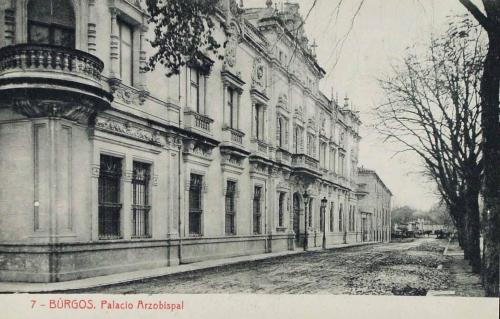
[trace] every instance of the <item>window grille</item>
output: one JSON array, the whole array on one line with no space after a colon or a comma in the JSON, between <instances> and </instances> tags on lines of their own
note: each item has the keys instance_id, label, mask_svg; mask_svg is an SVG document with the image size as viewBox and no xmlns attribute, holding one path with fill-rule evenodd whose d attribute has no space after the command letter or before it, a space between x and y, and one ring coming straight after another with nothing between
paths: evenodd
<instances>
[{"instance_id":1,"label":"window grille","mask_svg":"<svg viewBox=\"0 0 500 319\"><path fill-rule=\"evenodd\" d=\"M259 185L254 187L253 209L253 233L256 234L261 234L261 198L262 194L261 193L262 189Z\"/></svg>"},{"instance_id":2,"label":"window grille","mask_svg":"<svg viewBox=\"0 0 500 319\"><path fill-rule=\"evenodd\" d=\"M133 167L132 188L133 192L132 211L133 224L132 237L139 238L146 238L151 237L151 231L150 210L151 210L149 194L150 172L150 164L138 162L133 162Z\"/></svg>"},{"instance_id":3,"label":"window grille","mask_svg":"<svg viewBox=\"0 0 500 319\"><path fill-rule=\"evenodd\" d=\"M192 235L202 235L201 229L202 205L202 196L203 176L195 174L191 174L190 178L189 197L189 233Z\"/></svg>"},{"instance_id":4,"label":"window grille","mask_svg":"<svg viewBox=\"0 0 500 319\"><path fill-rule=\"evenodd\" d=\"M122 205L120 195L121 189L122 163L122 159L113 156L101 155L100 158L100 166L98 184L98 233L99 239L114 239L121 238L121 222L120 218Z\"/></svg>"}]
</instances>

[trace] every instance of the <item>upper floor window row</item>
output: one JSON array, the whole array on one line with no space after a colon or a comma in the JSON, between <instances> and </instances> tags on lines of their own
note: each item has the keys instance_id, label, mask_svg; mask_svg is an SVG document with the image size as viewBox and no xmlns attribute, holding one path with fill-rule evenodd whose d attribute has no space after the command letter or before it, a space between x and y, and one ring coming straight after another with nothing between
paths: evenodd
<instances>
[{"instance_id":1,"label":"upper floor window row","mask_svg":"<svg viewBox=\"0 0 500 319\"><path fill-rule=\"evenodd\" d=\"M28 27L28 43L37 44L43 44L54 45L72 48L75 48L75 13L70 0L30 0L27 7Z\"/></svg>"}]
</instances>

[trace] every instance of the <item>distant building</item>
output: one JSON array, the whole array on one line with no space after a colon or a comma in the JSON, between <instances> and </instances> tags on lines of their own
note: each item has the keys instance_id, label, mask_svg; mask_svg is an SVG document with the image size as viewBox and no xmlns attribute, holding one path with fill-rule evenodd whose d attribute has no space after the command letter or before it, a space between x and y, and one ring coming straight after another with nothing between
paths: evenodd
<instances>
[{"instance_id":1,"label":"distant building","mask_svg":"<svg viewBox=\"0 0 500 319\"><path fill-rule=\"evenodd\" d=\"M358 168L358 173L359 189L364 193L359 202L359 206L361 217L361 229L364 241L390 241L391 235L391 203L392 193L375 171L363 168Z\"/></svg>"},{"instance_id":2,"label":"distant building","mask_svg":"<svg viewBox=\"0 0 500 319\"><path fill-rule=\"evenodd\" d=\"M407 226L408 231L412 231L416 233L430 232L434 232L437 230L442 230L447 228L444 225L440 224L436 224L434 223L429 220L422 218L417 218L416 220L410 221L406 224Z\"/></svg>"}]
</instances>

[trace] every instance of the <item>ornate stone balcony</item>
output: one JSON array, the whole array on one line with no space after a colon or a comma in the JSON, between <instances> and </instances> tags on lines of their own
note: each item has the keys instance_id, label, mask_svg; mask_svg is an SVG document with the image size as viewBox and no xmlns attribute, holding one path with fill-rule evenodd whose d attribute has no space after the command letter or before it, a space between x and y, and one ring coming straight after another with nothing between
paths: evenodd
<instances>
[{"instance_id":1,"label":"ornate stone balcony","mask_svg":"<svg viewBox=\"0 0 500 319\"><path fill-rule=\"evenodd\" d=\"M264 154L268 155L267 154L268 148L268 145L264 142L260 140L257 140L258 152Z\"/></svg>"},{"instance_id":2,"label":"ornate stone balcony","mask_svg":"<svg viewBox=\"0 0 500 319\"><path fill-rule=\"evenodd\" d=\"M278 148L275 153L275 158L277 162L287 165L291 165L291 153L281 148Z\"/></svg>"},{"instance_id":3,"label":"ornate stone balcony","mask_svg":"<svg viewBox=\"0 0 500 319\"><path fill-rule=\"evenodd\" d=\"M319 176L321 175L319 167L319 161L305 154L292 154L291 162L292 166L294 169L294 171L307 173L315 176Z\"/></svg>"},{"instance_id":4,"label":"ornate stone balcony","mask_svg":"<svg viewBox=\"0 0 500 319\"><path fill-rule=\"evenodd\" d=\"M110 106L113 96L102 88L100 76L104 66L103 62L91 54L77 50L63 47L48 45L19 44L0 48L0 93L3 97L3 101L15 111L29 117L57 116L84 122L94 113Z\"/></svg>"},{"instance_id":5,"label":"ornate stone balcony","mask_svg":"<svg viewBox=\"0 0 500 319\"><path fill-rule=\"evenodd\" d=\"M211 124L214 120L207 116L196 112L195 110L187 109L184 113L185 129L193 131L198 133L202 133L204 135L211 135Z\"/></svg>"},{"instance_id":6,"label":"ornate stone balcony","mask_svg":"<svg viewBox=\"0 0 500 319\"><path fill-rule=\"evenodd\" d=\"M238 146L242 146L243 144L243 138L246 134L241 131L227 126L222 129L224 136L224 142L232 144L236 144Z\"/></svg>"}]
</instances>

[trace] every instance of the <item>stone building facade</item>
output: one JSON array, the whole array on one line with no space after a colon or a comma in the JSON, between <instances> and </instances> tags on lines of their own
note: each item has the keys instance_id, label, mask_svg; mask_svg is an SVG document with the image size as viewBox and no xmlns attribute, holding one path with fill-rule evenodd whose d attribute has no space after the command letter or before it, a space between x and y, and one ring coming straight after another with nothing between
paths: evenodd
<instances>
[{"instance_id":1,"label":"stone building facade","mask_svg":"<svg viewBox=\"0 0 500 319\"><path fill-rule=\"evenodd\" d=\"M322 245L323 233L328 245L362 241L358 199L366 194L358 191L358 151L360 118L347 104L341 105L319 92L319 82L325 73L316 61L314 49L303 32L291 33L291 27L302 22L297 5L288 3L279 11L268 1L259 9L243 9L233 0L221 0L217 18L222 27L216 30L216 37L225 44L223 61L207 55L209 67L201 69L185 67L180 74L167 78L161 67L147 73L143 69L151 49L146 39L153 36L143 2L129 0L6 0L0 6L0 281L53 282L225 257L317 247Z\"/></svg>"},{"instance_id":2,"label":"stone building facade","mask_svg":"<svg viewBox=\"0 0 500 319\"><path fill-rule=\"evenodd\" d=\"M391 203L392 193L375 171L363 168L358 168L358 174L359 192L364 194L360 199L359 204L359 208L361 216L361 229L363 241L380 241L387 242L391 240Z\"/></svg>"}]
</instances>

